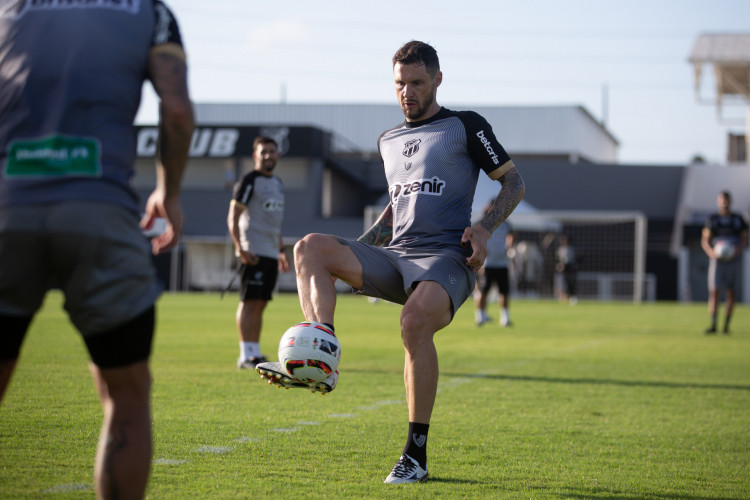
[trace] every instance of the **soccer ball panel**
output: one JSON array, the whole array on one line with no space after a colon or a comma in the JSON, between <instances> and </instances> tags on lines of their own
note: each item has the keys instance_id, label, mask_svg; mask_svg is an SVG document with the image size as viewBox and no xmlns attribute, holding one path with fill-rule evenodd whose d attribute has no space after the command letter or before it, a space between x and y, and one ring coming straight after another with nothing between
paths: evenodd
<instances>
[{"instance_id":1,"label":"soccer ball panel","mask_svg":"<svg viewBox=\"0 0 750 500\"><path fill-rule=\"evenodd\" d=\"M286 331L280 340L278 354L281 365L290 377L305 382L318 382L326 380L331 374L337 370L341 355L341 347L337 338L331 329L320 323L306 321L293 326Z\"/></svg>"},{"instance_id":2,"label":"soccer ball panel","mask_svg":"<svg viewBox=\"0 0 750 500\"><path fill-rule=\"evenodd\" d=\"M714 247L714 252L719 260L727 261L731 259L734 253L734 246L730 242L722 240L716 243Z\"/></svg>"}]
</instances>

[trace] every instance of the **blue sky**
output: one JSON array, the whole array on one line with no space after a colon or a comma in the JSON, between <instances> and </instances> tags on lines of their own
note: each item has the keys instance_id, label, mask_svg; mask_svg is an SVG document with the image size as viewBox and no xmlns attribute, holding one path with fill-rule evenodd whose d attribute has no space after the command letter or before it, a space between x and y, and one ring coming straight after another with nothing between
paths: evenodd
<instances>
[{"instance_id":1,"label":"blue sky","mask_svg":"<svg viewBox=\"0 0 750 500\"><path fill-rule=\"evenodd\" d=\"M750 0L633 0L616 2L604 0L507 0L460 2L439 0L416 2L337 0L326 1L282 0L261 3L244 0L167 0L179 21L190 63L189 84L195 102L376 103L395 104L390 59L401 43L414 39L430 42L439 52L444 78L438 93L439 104L458 109L470 109L472 105L582 105L620 141L619 162L637 164L685 164L697 153L714 163L725 162L727 131L744 132L748 108L742 101L724 108L722 123L714 106L696 101L693 67L687 61L695 39L702 33L750 33ZM148 85L137 121L151 124L156 118L156 101ZM713 97L712 71L704 71L701 96L705 102Z\"/></svg>"}]
</instances>

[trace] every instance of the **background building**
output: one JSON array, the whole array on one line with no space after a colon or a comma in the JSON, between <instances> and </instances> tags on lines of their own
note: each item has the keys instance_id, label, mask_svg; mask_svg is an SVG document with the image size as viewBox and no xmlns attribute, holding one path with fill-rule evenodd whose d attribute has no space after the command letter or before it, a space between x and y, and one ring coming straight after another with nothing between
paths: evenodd
<instances>
[{"instance_id":1,"label":"background building","mask_svg":"<svg viewBox=\"0 0 750 500\"><path fill-rule=\"evenodd\" d=\"M579 106L485 107L471 107L488 119L497 137L509 152L528 185L525 201L511 220L526 240L538 246L543 259L534 295L551 296L555 289L549 259L561 232L573 234L581 248L583 277L590 276L589 296L593 298L634 298L638 300L706 300L705 271L708 263L699 246L700 228L706 215L715 209L716 192L725 188L733 192L735 210L750 214L750 170L747 166L689 165L624 165L617 163L617 138ZM289 246L310 231L357 237L364 231L367 217L387 202L387 187L376 145L379 133L404 121L400 110L396 105L198 104L196 108L198 127L194 135L183 191L186 216L185 239L180 251L159 261L160 274L171 289L218 289L229 281L233 271L226 219L233 184L252 164L252 141L259 133L277 138L283 153L276 172L284 183L286 199L283 233ZM154 182L152 163L155 150L156 128L139 126L137 175L133 182L144 200ZM497 193L499 185L481 176L474 204L476 213ZM281 290L295 289L292 273L279 281ZM745 276L745 289L750 283L750 277ZM746 288L740 296L750 297ZM744 274L750 270L746 260Z\"/></svg>"}]
</instances>

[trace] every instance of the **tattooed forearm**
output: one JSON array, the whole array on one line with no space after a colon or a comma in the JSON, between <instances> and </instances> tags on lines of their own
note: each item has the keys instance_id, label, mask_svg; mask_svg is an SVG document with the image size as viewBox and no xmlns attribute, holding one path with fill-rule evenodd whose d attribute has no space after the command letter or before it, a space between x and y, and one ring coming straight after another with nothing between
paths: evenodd
<instances>
[{"instance_id":1,"label":"tattooed forearm","mask_svg":"<svg viewBox=\"0 0 750 500\"><path fill-rule=\"evenodd\" d=\"M491 233L504 221L508 218L525 194L525 185L521 176L515 168L511 168L508 172L498 179L502 186L492 206L482 219L480 225Z\"/></svg>"},{"instance_id":2,"label":"tattooed forearm","mask_svg":"<svg viewBox=\"0 0 750 500\"><path fill-rule=\"evenodd\" d=\"M393 233L393 216L391 203L390 202L383 212L373 225L361 236L358 239L358 241L376 246L382 246L387 244L392 239Z\"/></svg>"}]
</instances>

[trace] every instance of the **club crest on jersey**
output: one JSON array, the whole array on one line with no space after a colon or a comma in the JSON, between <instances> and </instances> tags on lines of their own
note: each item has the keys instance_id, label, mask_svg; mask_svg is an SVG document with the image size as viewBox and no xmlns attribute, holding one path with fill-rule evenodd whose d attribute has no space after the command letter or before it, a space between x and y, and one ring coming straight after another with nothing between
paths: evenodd
<instances>
[{"instance_id":1,"label":"club crest on jersey","mask_svg":"<svg viewBox=\"0 0 750 500\"><path fill-rule=\"evenodd\" d=\"M404 148L402 154L407 157L411 157L419 151L419 144L421 143L421 139L415 139L407 141L404 145Z\"/></svg>"},{"instance_id":2,"label":"club crest on jersey","mask_svg":"<svg viewBox=\"0 0 750 500\"><path fill-rule=\"evenodd\" d=\"M410 182L393 184L389 190L392 202L395 203L400 197L421 194L435 196L442 196L444 187L446 186L446 182L438 177L434 177L430 179L418 179Z\"/></svg>"}]
</instances>

